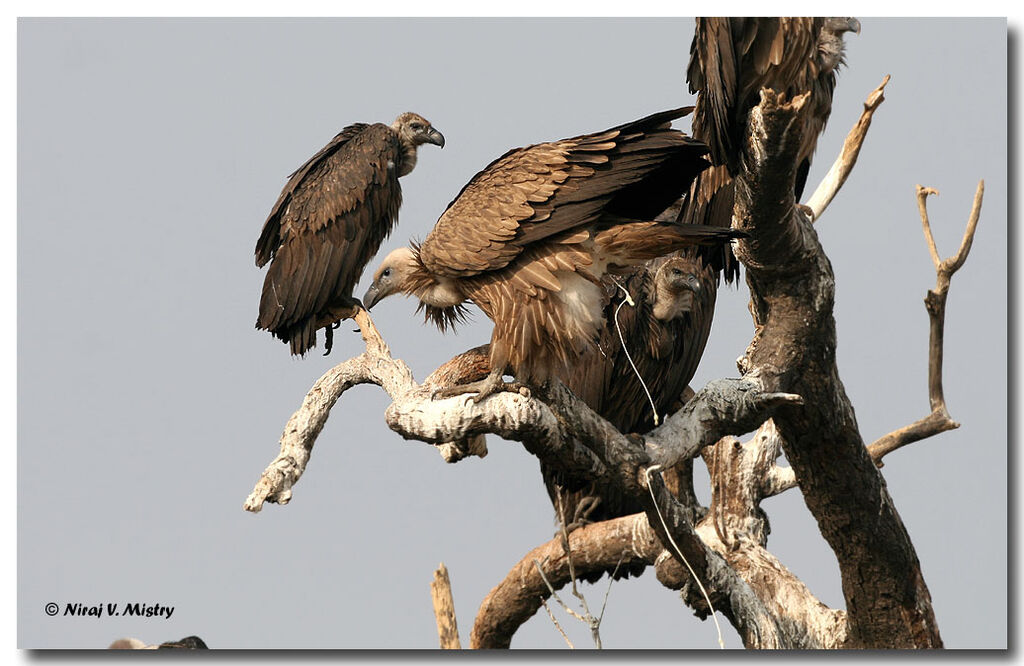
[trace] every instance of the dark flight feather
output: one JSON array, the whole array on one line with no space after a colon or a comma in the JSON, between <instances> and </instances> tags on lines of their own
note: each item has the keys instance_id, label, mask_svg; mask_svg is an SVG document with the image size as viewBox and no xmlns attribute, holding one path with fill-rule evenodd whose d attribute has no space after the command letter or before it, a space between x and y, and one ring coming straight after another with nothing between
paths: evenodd
<instances>
[{"instance_id":1,"label":"dark flight feather","mask_svg":"<svg viewBox=\"0 0 1024 666\"><path fill-rule=\"evenodd\" d=\"M355 304L351 293L366 266L395 225L403 197L398 178L411 170L415 163L417 144L427 142L443 145L443 137L421 117L408 113L400 115L393 125L356 123L347 127L291 175L268 216L256 246L256 264L261 267L270 262L264 282L256 325L288 343L292 354L302 355L316 344L316 329L329 327L340 318L338 312Z\"/></svg>"},{"instance_id":2,"label":"dark flight feather","mask_svg":"<svg viewBox=\"0 0 1024 666\"><path fill-rule=\"evenodd\" d=\"M681 222L724 227L731 225L734 198L732 177L737 173L750 109L759 103L760 89L767 87L790 96L810 91L803 141L798 152L798 168L794 192L797 202L802 195L814 150L830 114L837 69L843 62L843 32L861 29L856 19L808 17L699 17L697 21L687 73L690 92L698 94L693 120L693 136L707 142L715 169L702 173L693 183L688 201L680 217ZM739 266L728 247L718 251L704 251L703 256L731 282L739 274Z\"/></svg>"}]
</instances>

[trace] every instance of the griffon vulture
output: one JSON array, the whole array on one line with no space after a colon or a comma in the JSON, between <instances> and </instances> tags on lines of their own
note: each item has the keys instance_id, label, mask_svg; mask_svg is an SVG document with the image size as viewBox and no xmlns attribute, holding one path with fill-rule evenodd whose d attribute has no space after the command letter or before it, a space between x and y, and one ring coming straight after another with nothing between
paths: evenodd
<instances>
[{"instance_id":1,"label":"griffon vulture","mask_svg":"<svg viewBox=\"0 0 1024 666\"><path fill-rule=\"evenodd\" d=\"M458 320L463 302L472 300L494 323L490 346L490 374L483 381L438 391L443 396L477 391L476 402L497 391L518 388L501 380L504 373L511 373L520 384L541 385L588 350L604 326L603 307L606 298L602 278L687 246L724 242L743 235L730 230L660 222L653 219L688 188L695 175L708 166L705 145L670 127L671 121L689 113L690 107L658 113L605 131L509 151L476 175L450 205L421 245L394 250L381 264L365 297L367 308L392 293L417 296L428 317L442 328Z\"/></svg>"},{"instance_id":2,"label":"griffon vulture","mask_svg":"<svg viewBox=\"0 0 1024 666\"><path fill-rule=\"evenodd\" d=\"M860 32L860 23L854 18L755 17L697 18L687 75L690 92L698 94L692 128L693 136L707 143L715 166L700 175L694 183L683 213L684 221L715 226L730 226L732 217L733 199L732 177L737 173L750 109L759 103L760 91L764 86L791 96L810 91L802 144L798 151L795 197L798 202L802 194L817 141L830 115L837 70L844 62L844 32ZM718 256L708 255L718 269L724 268L727 282L738 276L738 265L728 248Z\"/></svg>"},{"instance_id":3,"label":"griffon vulture","mask_svg":"<svg viewBox=\"0 0 1024 666\"><path fill-rule=\"evenodd\" d=\"M271 261L263 286L256 328L267 330L288 344L293 355L302 355L316 344L316 330L324 327L326 353L331 352L332 327L357 302L351 294L365 267L395 224L401 201L399 178L411 172L417 161L417 148L425 142L444 147L444 136L416 113L402 113L391 125L355 123L344 130L291 175L265 222L256 247L256 264L260 267Z\"/></svg>"},{"instance_id":4,"label":"griffon vulture","mask_svg":"<svg viewBox=\"0 0 1024 666\"><path fill-rule=\"evenodd\" d=\"M689 250L676 256L654 260L634 272L624 283L636 306L621 305L625 295L617 287L604 311L605 325L601 332L598 346L567 371L561 378L568 388L623 433L645 433L655 426L651 404L636 374L641 375L661 421L683 405L683 395L697 368L709 336L717 292L716 274ZM541 472L550 498L558 516L570 530L583 524L611 519L644 510L639 503L612 488L600 487L592 483L585 486L567 485L558 473L542 463ZM663 473L664 480L675 495L692 492L691 462L687 461ZM619 329L629 354L628 359L619 336ZM591 582L600 577L599 573L591 577Z\"/></svg>"}]
</instances>

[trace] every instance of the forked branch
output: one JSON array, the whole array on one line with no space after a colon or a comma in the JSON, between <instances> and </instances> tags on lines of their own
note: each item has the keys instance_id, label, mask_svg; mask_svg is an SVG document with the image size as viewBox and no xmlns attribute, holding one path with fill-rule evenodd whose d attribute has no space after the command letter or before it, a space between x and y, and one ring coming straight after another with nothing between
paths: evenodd
<instances>
[{"instance_id":1,"label":"forked branch","mask_svg":"<svg viewBox=\"0 0 1024 666\"><path fill-rule=\"evenodd\" d=\"M972 208L961 244L957 252L945 260L940 259L933 235L926 205L927 196L939 193L934 189L917 186L917 198L924 234L937 274L936 286L926 294L925 304L930 320L928 379L929 397L931 413L914 423L894 431L880 438L868 446L868 450L878 466L882 467L882 458L889 453L908 444L957 428L961 425L950 417L944 397L942 371L944 343L944 325L947 297L952 275L964 264L971 248L980 215L984 191L984 180L978 184Z\"/></svg>"}]
</instances>

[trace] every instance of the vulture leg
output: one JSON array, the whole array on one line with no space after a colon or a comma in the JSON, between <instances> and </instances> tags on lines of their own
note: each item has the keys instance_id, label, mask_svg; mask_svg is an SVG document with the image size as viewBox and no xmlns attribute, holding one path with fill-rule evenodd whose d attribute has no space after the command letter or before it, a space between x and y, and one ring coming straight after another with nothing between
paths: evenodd
<instances>
[{"instance_id":1,"label":"vulture leg","mask_svg":"<svg viewBox=\"0 0 1024 666\"><path fill-rule=\"evenodd\" d=\"M601 498L595 495L589 495L581 498L575 509L572 522L565 526L566 533L570 533L577 529L585 526L594 522L590 518L601 502ZM555 533L557 537L561 532L561 530Z\"/></svg>"},{"instance_id":2,"label":"vulture leg","mask_svg":"<svg viewBox=\"0 0 1024 666\"><path fill-rule=\"evenodd\" d=\"M326 356L330 354L333 347L333 330L338 329L341 324L341 320L338 320L324 327L325 337L325 351L323 356ZM353 316L355 312L353 308Z\"/></svg>"},{"instance_id":3,"label":"vulture leg","mask_svg":"<svg viewBox=\"0 0 1024 666\"><path fill-rule=\"evenodd\" d=\"M478 393L472 399L474 403L479 403L492 394L503 392L521 393L525 390L528 396L529 388L518 382L505 382L502 378L502 373L492 371L485 379L455 386L440 388L432 392L432 399L441 399L469 393Z\"/></svg>"}]
</instances>

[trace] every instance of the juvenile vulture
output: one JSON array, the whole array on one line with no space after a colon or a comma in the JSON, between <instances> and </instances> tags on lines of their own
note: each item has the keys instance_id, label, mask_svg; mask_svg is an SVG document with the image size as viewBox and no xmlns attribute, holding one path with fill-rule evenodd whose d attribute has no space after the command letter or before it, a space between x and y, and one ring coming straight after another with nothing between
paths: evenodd
<instances>
[{"instance_id":1,"label":"juvenile vulture","mask_svg":"<svg viewBox=\"0 0 1024 666\"><path fill-rule=\"evenodd\" d=\"M730 226L733 204L732 178L737 173L749 111L758 104L761 87L767 87L790 96L810 91L802 144L798 150L795 198L799 203L819 135L823 132L830 114L838 67L844 63L844 32L860 32L860 22L853 18L763 17L697 18L687 75L690 92L698 94L692 129L694 137L707 143L715 166L700 175L694 184L683 214L683 221L716 226ZM724 268L727 282L738 276L738 264L726 247L724 252L712 260L718 269Z\"/></svg>"},{"instance_id":2,"label":"juvenile vulture","mask_svg":"<svg viewBox=\"0 0 1024 666\"><path fill-rule=\"evenodd\" d=\"M428 318L443 328L459 319L464 301L473 301L494 323L489 352L491 372L485 380L438 391L443 396L477 391L476 402L497 391L517 389L501 379L508 372L520 383L537 386L567 367L591 346L604 326L603 308L606 297L601 278L623 272L645 261L693 245L724 242L741 235L730 230L653 221L656 216L687 189L695 175L708 166L705 145L670 127L671 121L689 113L691 107L663 112L597 133L511 150L473 177L447 209L421 245L395 250L381 264L365 297L367 308L392 293L417 296Z\"/></svg>"},{"instance_id":3,"label":"juvenile vulture","mask_svg":"<svg viewBox=\"0 0 1024 666\"><path fill-rule=\"evenodd\" d=\"M418 147L426 142L443 147L445 138L422 117L414 113L402 113L391 125L356 123L343 129L336 137L291 175L265 222L255 250L257 267L271 262L263 286L256 328L267 330L288 344L293 355L302 355L316 344L316 330L324 327L326 353L331 351L332 327L357 302L351 294L363 270L395 225L402 198L398 179L414 170Z\"/></svg>"},{"instance_id":4,"label":"juvenile vulture","mask_svg":"<svg viewBox=\"0 0 1024 666\"><path fill-rule=\"evenodd\" d=\"M622 305L624 294L617 287L604 311L605 327L601 330L598 346L561 376L563 383L589 406L623 433L645 433L655 427L651 403L636 373L642 377L661 422L683 405L682 396L697 368L709 336L717 292L715 273L690 251L675 256L653 260L630 275L623 285L631 295L636 306ZM566 488L561 485L557 474L542 464L541 470L556 513L562 508L567 526L606 520L643 510L639 504L608 489L591 486L583 489Z\"/></svg>"}]
</instances>

